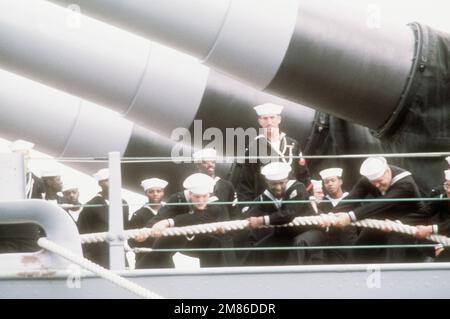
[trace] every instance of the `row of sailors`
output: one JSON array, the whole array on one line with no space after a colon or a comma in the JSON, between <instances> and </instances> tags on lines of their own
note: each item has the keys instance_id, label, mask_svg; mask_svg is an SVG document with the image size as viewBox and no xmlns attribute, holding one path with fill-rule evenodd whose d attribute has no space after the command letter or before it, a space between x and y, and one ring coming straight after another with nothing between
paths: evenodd
<instances>
[{"instance_id":1,"label":"row of sailors","mask_svg":"<svg viewBox=\"0 0 450 319\"><path fill-rule=\"evenodd\" d=\"M202 173L196 173L187 178L183 184L185 191L170 195L166 203L181 205L167 205L162 201L167 182L157 178L145 179L142 184L149 202L133 214L127 227L132 228L151 227L157 233L168 227L182 226L242 218L248 218L250 231L226 235L221 234L199 235L189 239L183 237L158 239L141 237L130 241L132 247L150 247L154 249L195 248L266 247L289 246L297 247L383 244L396 245L418 243L410 237L395 233L364 229L359 231L348 225L353 221L368 218L399 220L407 224L419 225L418 237L423 238L433 233L449 234L448 214L449 210L448 201L434 202L429 213L417 202L371 202L363 205L342 201L342 199L379 198L389 199L402 198L421 198L411 173L391 165L382 157L370 157L362 164L360 172L363 176L349 194L342 190L342 168L333 168L320 171L328 200L317 200L309 204L288 202L309 199L309 194L301 182L289 179L290 166L284 163L272 163L263 167L261 173L265 180L266 188L256 199L259 204L249 206L235 205L210 205L219 198L210 194L221 194L217 188L219 180ZM202 266L291 264L311 264L327 262L339 263L352 261L365 262L385 261L390 262L418 261L434 252L395 248L385 250L380 254L366 253L350 256L348 250L293 250L289 252L279 251L233 253L220 251L194 254L200 258ZM107 230L107 170L102 170L95 174L103 191L86 204L103 207L88 207L82 212L78 223L81 233L101 232ZM263 225L275 225L288 223L297 216L304 216L334 212L338 219L335 225L324 224L319 227L306 227L291 229L258 229ZM138 255L137 268L152 268L171 267L171 252L154 252ZM108 265L107 244L85 245L86 256L103 265ZM444 187L447 199L450 194L450 170L446 170ZM127 212L125 210L124 219L125 225ZM223 180L224 185L231 185Z\"/></svg>"},{"instance_id":2,"label":"row of sailors","mask_svg":"<svg viewBox=\"0 0 450 319\"><path fill-rule=\"evenodd\" d=\"M241 217L248 219L250 231L233 234L231 238L220 235L198 235L192 240L180 237L175 240L171 238L150 239L143 237L131 242L131 246L150 247L154 249L180 248L275 247L286 246L297 247L357 245L396 245L426 243L422 239L433 233L450 235L450 226L448 215L450 206L448 201L435 202L427 209L418 201L377 201L365 203L348 202L344 200L371 198L375 199L420 198L420 194L410 172L388 164L384 157L370 157L363 162L360 171L362 177L348 194L342 190L342 169L334 168L323 170L320 174L329 200L315 201L310 204L302 202L289 203L289 201L303 201L310 198L303 183L289 179L290 166L284 163L271 163L263 167L261 173L265 180L266 188L255 200L258 204L243 207L238 205ZM373 252L352 251L343 249L327 250L295 249L288 252L284 250L252 251L241 252L233 254L217 252L197 253L202 266L247 265L304 264L359 262L397 262L420 261L428 257L436 257L435 252L425 249L402 249L396 248ZM133 224L133 227L152 227L157 232L169 227L188 225L183 220L189 220L189 225L224 220L228 218L217 205L206 205L206 200L216 200L208 196L211 189L189 187L193 179L200 185L208 185L207 175L195 174L186 180L184 184L186 191L169 196L168 203L187 203L191 202L191 206L162 206L156 216L147 214L148 221L142 216L146 215L145 206L133 215L132 221L139 218L140 224ZM398 220L406 224L418 225L417 239L387 230L383 231L367 229L358 230L351 226L351 222L366 218ZM264 225L278 225L288 223L298 216L306 216L332 212L338 219L333 225L324 223L321 227L277 228L259 228ZM138 255L137 268L158 268L171 266L170 257L172 253L162 252ZM440 198L447 198L450 194L450 170L445 170L445 193ZM148 190L159 189L161 193L164 185L157 185L158 180L148 180ZM449 256L441 253L439 259L445 260ZM198 196L203 196L200 207L196 202L200 200ZM214 180L210 178L210 183L214 186ZM145 205L151 207L152 203Z\"/></svg>"},{"instance_id":3,"label":"row of sailors","mask_svg":"<svg viewBox=\"0 0 450 319\"><path fill-rule=\"evenodd\" d=\"M222 213L211 219L207 214L197 220L187 219L194 223L242 218L248 218L252 230L251 235L225 236L220 236L220 240L194 240L186 243L190 245L223 247L242 246L278 246L282 245L309 246L367 244L396 244L411 243L410 238L395 234L384 234L377 231L364 230L359 233L351 227L346 227L351 221L371 217L399 220L411 224L426 224L436 221L433 225L419 226L418 237L423 238L433 233L448 233L448 224L441 223L447 219L448 211L448 201L433 202L431 206L432 215L426 214L417 202L413 203L377 202L364 205L352 210L356 205L341 203L341 199L356 199L368 197L401 198L416 198L420 197L417 187L410 173L388 164L384 158L369 158L363 164L360 171L363 177L349 194L342 190L342 169L336 168L327 169L320 172L323 181L313 181L314 200L311 205L297 204L287 204L285 200L303 200L311 198L304 184L294 179L289 179L291 167L288 163L273 163L263 167L261 174L266 187L256 199L262 204L249 206L236 205L223 205L221 209ZM162 201L167 182L156 178L141 181L149 202L136 212L128 223L128 206L124 200L124 224L129 228L137 228L151 226L158 228L175 226L175 220L169 217L192 213L196 206L165 207ZM320 250L299 250L290 252L283 258L273 256L277 253L246 253L236 254L210 253L204 259L203 265L220 265L240 263L235 259L244 260L244 264L270 264L284 259L286 263L299 264L323 262L325 258L330 262L344 262L350 259L349 250L330 250L326 255ZM101 189L99 193L87 203L77 222L81 233L88 233L106 231L108 226L108 169L103 169L94 174ZM191 180L200 177L201 184L206 184L209 176L215 185L211 193L218 195L209 199L227 202L235 201L236 197L233 186L230 182L215 176L215 150L206 149L194 154L194 158L200 162L199 167L200 174L191 175ZM299 233L295 231L281 231L284 235L278 237L279 230L255 230L263 224L277 224L289 222L292 216L303 216L337 211L338 220L337 225L345 229L331 228L327 231L315 228ZM44 171L42 180L46 191L44 196L47 200L71 204L66 208L76 220L82 206L78 201L78 188L69 186L64 189L64 200L56 195L62 187L60 177ZM86 246L85 252L88 257L104 266L108 265L107 244ZM155 241L141 238L131 242L131 246L150 247L157 248L161 246L180 247L179 240L170 239ZM184 184L186 190L168 197L168 203L189 203L198 194L197 190L189 188L189 178ZM155 257L150 255L139 255L137 267L158 267L170 265L170 258ZM387 261L408 261L407 250L386 250L383 259ZM444 198L449 196L450 170L445 172L446 181ZM364 254L369 262L373 254ZM321 185L325 187L325 198ZM176 226L180 226L179 220Z\"/></svg>"},{"instance_id":4,"label":"row of sailors","mask_svg":"<svg viewBox=\"0 0 450 319\"><path fill-rule=\"evenodd\" d=\"M399 215L399 219L404 219L411 214L405 212L414 211L412 223L418 224L425 216L422 209L414 207L415 203L408 203L404 209L398 210L394 203L370 203L346 214L339 214L348 207L336 204L345 193L341 189L339 197L333 196L333 186L327 187L327 182L323 176L328 199L333 198L331 202L332 210L323 207L328 201L320 202L321 192L319 183L311 181L308 168L296 141L279 131L281 119L282 106L267 103L254 107L258 117L258 122L263 131L248 147L246 155L251 156L258 156L264 147L263 154L277 154L281 162L290 167L290 173L287 180L296 181L304 187L309 198L308 193L313 192L313 187L316 183L315 198L318 202L310 207L314 213L333 211L338 212L339 220L338 225L343 227L352 220L368 217L373 215L380 219L389 214L391 219ZM370 197L378 197L395 198L399 197L412 198L420 197L417 187L410 173L396 167L387 165L385 159L377 161L388 167L386 174L372 181L373 175L367 174L361 167L361 174L365 177L353 189L347 197L348 199ZM274 195L267 177L261 173L265 162L259 159L255 162L249 161L238 166L238 179L236 185L236 191L240 201L251 201L256 198L269 200L273 200ZM215 164L213 150L204 150L200 156L201 162L199 168L200 172L213 176L216 180L217 189L214 190L220 201L233 201L235 192L231 183L215 176L214 172ZM107 213L101 213L97 218L86 218L90 221L85 223L81 217L81 224L87 224L85 231L82 226L80 231L87 232L103 231L107 228L92 226L104 223L106 227ZM262 219L251 219L255 213L255 209L250 209L241 213L239 205L234 208L227 208L226 217L232 219L250 216L251 225ZM58 186L58 176L44 176L45 199L55 200L55 194L50 185ZM102 191L87 204L107 204L107 184L98 178ZM379 238L374 234L363 232L357 234L359 243L386 242L386 238ZM391 261L399 258L390 255L400 255L406 253L399 250L390 252L386 259ZM319 237L318 232L311 232L308 242L312 242ZM182 200L182 193L178 193L175 198L169 197L168 201L173 200L178 201ZM290 185L281 183L284 188L291 189L295 183L286 181ZM155 213L157 207L151 204L152 211L143 207L144 211ZM341 182L342 172L336 173L335 179ZM297 194L300 198L305 199L305 195L297 190ZM132 223L141 214L133 214ZM349 232L348 237L355 237L354 232ZM395 238L390 240L399 243L401 239ZM293 155L298 155L300 159L294 161ZM378 162L372 159L373 163L368 166L374 165ZM356 241L345 240L348 244ZM81 215L88 215L89 210ZM281 209L275 204L276 210ZM68 195L71 189L66 189ZM437 227L432 227L435 232ZM329 232L328 237L334 232ZM350 209L354 208L349 204Z\"/></svg>"}]
</instances>

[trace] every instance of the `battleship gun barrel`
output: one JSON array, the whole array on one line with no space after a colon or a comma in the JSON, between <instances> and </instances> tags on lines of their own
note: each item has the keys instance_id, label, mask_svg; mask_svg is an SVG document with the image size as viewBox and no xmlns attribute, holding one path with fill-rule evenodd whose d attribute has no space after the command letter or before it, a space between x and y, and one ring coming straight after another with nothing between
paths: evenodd
<instances>
[{"instance_id":1,"label":"battleship gun barrel","mask_svg":"<svg viewBox=\"0 0 450 319\"><path fill-rule=\"evenodd\" d=\"M194 0L190 1L172 0L157 0L153 1L139 0L51 0L57 3L67 5L75 2L83 12L188 53L202 60L208 65L249 83L255 87L336 116L384 133L391 127L402 107L412 76L418 45L412 29L406 25L390 22L385 14L377 18L368 1L302 0Z\"/></svg>"},{"instance_id":2,"label":"battleship gun barrel","mask_svg":"<svg viewBox=\"0 0 450 319\"><path fill-rule=\"evenodd\" d=\"M314 108L334 116L332 120L342 119L365 126L378 136L383 152L405 153L412 152L444 152L450 144L450 96L448 92L450 35L418 23L406 25L389 20L390 12L368 0L339 1L335 0L216 0L156 0L152 1L138 0L76 0L69 3L76 3L83 13L186 52L200 59L207 65L248 83L257 88ZM442 176L442 172L447 166L443 158L404 158L391 161L413 172L417 181L426 193L437 185L429 176ZM354 131L347 122L348 131L330 129L329 137L334 140L362 140L361 135L351 135ZM50 0L66 6L69 0ZM359 148L349 145L347 152L353 153ZM377 152L376 144L369 152Z\"/></svg>"},{"instance_id":3,"label":"battleship gun barrel","mask_svg":"<svg viewBox=\"0 0 450 319\"><path fill-rule=\"evenodd\" d=\"M20 138L35 142L39 150L56 157L93 158L106 158L108 153L112 151L119 151L123 157L141 157L145 156L170 157L172 148L175 142L158 134L136 125L108 109L5 71L0 70L0 102L2 106L2 116L0 116L0 136L11 139ZM136 163L122 164L123 182L126 188L137 191L141 191L139 186L142 179L154 176L166 179L170 182L169 191L177 191L180 187L180 176L187 176L193 168L183 164L174 165L169 163ZM67 164L86 173L91 173L102 167L106 167L108 163L76 162L70 162ZM191 148L186 146L187 152Z\"/></svg>"},{"instance_id":4,"label":"battleship gun barrel","mask_svg":"<svg viewBox=\"0 0 450 319\"><path fill-rule=\"evenodd\" d=\"M191 128L194 119L201 117L203 128L214 127L224 129L230 127L254 127L256 123L256 116L251 106L264 102L282 103L286 107L285 122L288 134L304 141L310 132L315 113L314 110L258 91L210 70L192 58L91 18L82 15L78 26L68 23L70 12L56 5L46 1L5 0L0 2L0 38L5 39L0 45L0 67L10 71L112 109L138 124L169 137L174 128ZM219 120L216 114L221 114Z\"/></svg>"}]
</instances>

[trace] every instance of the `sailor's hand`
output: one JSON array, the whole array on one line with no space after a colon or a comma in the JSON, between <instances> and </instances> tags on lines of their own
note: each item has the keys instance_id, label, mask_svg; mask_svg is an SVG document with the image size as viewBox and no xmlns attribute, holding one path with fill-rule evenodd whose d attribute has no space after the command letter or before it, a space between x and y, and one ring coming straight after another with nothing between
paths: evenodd
<instances>
[{"instance_id":1,"label":"sailor's hand","mask_svg":"<svg viewBox=\"0 0 450 319\"><path fill-rule=\"evenodd\" d=\"M342 228L347 226L351 224L351 222L352 222L350 217L349 214L345 213L336 213L335 216L337 218L334 222L333 225L337 227Z\"/></svg>"},{"instance_id":2,"label":"sailor's hand","mask_svg":"<svg viewBox=\"0 0 450 319\"><path fill-rule=\"evenodd\" d=\"M441 245L439 245L435 250L435 256L438 257L443 251L444 253L444 247Z\"/></svg>"},{"instance_id":3,"label":"sailor's hand","mask_svg":"<svg viewBox=\"0 0 450 319\"><path fill-rule=\"evenodd\" d=\"M258 217L251 217L247 219L249 223L248 227L251 229L256 229L264 225L264 217L262 216Z\"/></svg>"},{"instance_id":4,"label":"sailor's hand","mask_svg":"<svg viewBox=\"0 0 450 319\"><path fill-rule=\"evenodd\" d=\"M216 231L215 230L215 234L220 235L224 235L226 232L224 227L218 227Z\"/></svg>"},{"instance_id":5,"label":"sailor's hand","mask_svg":"<svg viewBox=\"0 0 450 319\"><path fill-rule=\"evenodd\" d=\"M149 236L149 233L143 230L141 230L134 238L134 240L138 242L142 242L146 240Z\"/></svg>"},{"instance_id":6,"label":"sailor's hand","mask_svg":"<svg viewBox=\"0 0 450 319\"><path fill-rule=\"evenodd\" d=\"M386 219L385 220L386 224L382 226L381 231L388 233L392 232L393 230L392 225L391 227L391 222L393 221Z\"/></svg>"},{"instance_id":7,"label":"sailor's hand","mask_svg":"<svg viewBox=\"0 0 450 319\"><path fill-rule=\"evenodd\" d=\"M424 239L429 236L433 234L433 229L431 225L430 226L426 226L421 225L417 226L416 225L417 232L416 230L415 237L416 237L420 239Z\"/></svg>"},{"instance_id":8,"label":"sailor's hand","mask_svg":"<svg viewBox=\"0 0 450 319\"><path fill-rule=\"evenodd\" d=\"M323 218L322 219L320 223L320 227L325 228L327 228L333 225L333 222L334 218L333 218L335 215L331 213L327 214L321 214L319 215Z\"/></svg>"},{"instance_id":9,"label":"sailor's hand","mask_svg":"<svg viewBox=\"0 0 450 319\"><path fill-rule=\"evenodd\" d=\"M167 219L163 219L165 220L162 220L153 225L152 229L151 227L152 235L154 238L158 238L162 236L162 232L166 229L170 227L169 221Z\"/></svg>"}]
</instances>

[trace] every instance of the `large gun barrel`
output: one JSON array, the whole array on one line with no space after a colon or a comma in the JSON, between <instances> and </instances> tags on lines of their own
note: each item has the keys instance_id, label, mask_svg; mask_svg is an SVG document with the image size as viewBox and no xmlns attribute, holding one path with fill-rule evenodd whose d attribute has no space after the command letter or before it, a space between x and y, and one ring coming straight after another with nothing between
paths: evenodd
<instances>
[{"instance_id":1,"label":"large gun barrel","mask_svg":"<svg viewBox=\"0 0 450 319\"><path fill-rule=\"evenodd\" d=\"M66 164L87 173L91 173L100 168L108 165L106 163L83 161L87 159L106 158L109 151L119 151L123 157L165 157L170 158L175 142L158 134L136 125L108 109L5 71L0 70L0 103L2 107L2 116L0 116L0 133L2 137L13 139L18 138L30 140L37 144L38 150L45 152L56 157L82 158L81 162L74 161ZM170 182L169 191L177 191L181 187L180 182L183 176L187 176L193 169L192 165L184 164L175 165L171 162L139 163L122 164L124 186L128 189L138 191L141 180L154 175L166 179ZM186 144L185 149L189 152L190 146ZM227 169L227 165L222 165L222 169Z\"/></svg>"},{"instance_id":2,"label":"large gun barrel","mask_svg":"<svg viewBox=\"0 0 450 319\"><path fill-rule=\"evenodd\" d=\"M309 108L258 91L210 70L190 57L153 43L124 31L88 17L82 16L79 29L67 24L67 10L46 1L5 0L0 2L0 38L4 39L0 45L0 66L5 69L115 110L137 124L169 137L173 129L182 127L190 128L195 118L200 118L204 128L215 127L222 129L229 127L252 127L256 125L256 116L251 106L264 102L282 103L286 108L285 124L289 134L294 135L303 142L310 133L315 111ZM221 114L219 120L216 114Z\"/></svg>"},{"instance_id":3,"label":"large gun barrel","mask_svg":"<svg viewBox=\"0 0 450 319\"><path fill-rule=\"evenodd\" d=\"M50 0L60 4L77 3L82 12L186 52L202 60L206 64L261 89L354 123L358 123L372 130L380 139L384 152L446 152L450 143L450 96L448 92L450 38L448 34L417 23L405 24L395 22L385 10L379 17L372 2L361 0L338 1L334 0L219 0L215 1L203 0L182 1L178 0L122 0L118 1L102 0ZM437 185L429 176L441 176L445 165L443 158L406 158L393 161L411 171L426 191ZM356 138L335 130L329 133L332 139Z\"/></svg>"},{"instance_id":4,"label":"large gun barrel","mask_svg":"<svg viewBox=\"0 0 450 319\"><path fill-rule=\"evenodd\" d=\"M77 3L83 13L94 15L106 21L194 55L212 67L219 69L256 87L328 113L363 125L373 129L384 131L392 124L391 120L401 108L414 70L414 63L417 59L417 43L412 29L406 25L390 23L384 14L381 25L368 13L369 5L368 1L300 0L219 0L215 1L201 0L190 1L168 0L151 1L139 0L121 1L99 0L52 0L62 4Z\"/></svg>"}]
</instances>

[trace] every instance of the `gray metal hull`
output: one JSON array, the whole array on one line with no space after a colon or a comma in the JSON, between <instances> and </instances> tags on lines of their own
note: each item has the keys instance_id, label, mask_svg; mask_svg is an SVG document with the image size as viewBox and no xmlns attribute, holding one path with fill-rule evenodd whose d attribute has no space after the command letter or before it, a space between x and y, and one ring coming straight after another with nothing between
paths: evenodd
<instances>
[{"instance_id":1,"label":"gray metal hull","mask_svg":"<svg viewBox=\"0 0 450 319\"><path fill-rule=\"evenodd\" d=\"M119 274L167 298L200 299L239 299L244 298L265 299L348 298L450 298L450 263L430 263L424 264L358 265L263 267L216 268L185 271L175 270L139 270L118 272ZM16 274L0 273L0 298L55 298L59 299L88 298L136 298L133 294L98 277L83 272L77 289L73 280L69 289L67 271L49 272L44 273Z\"/></svg>"}]
</instances>

